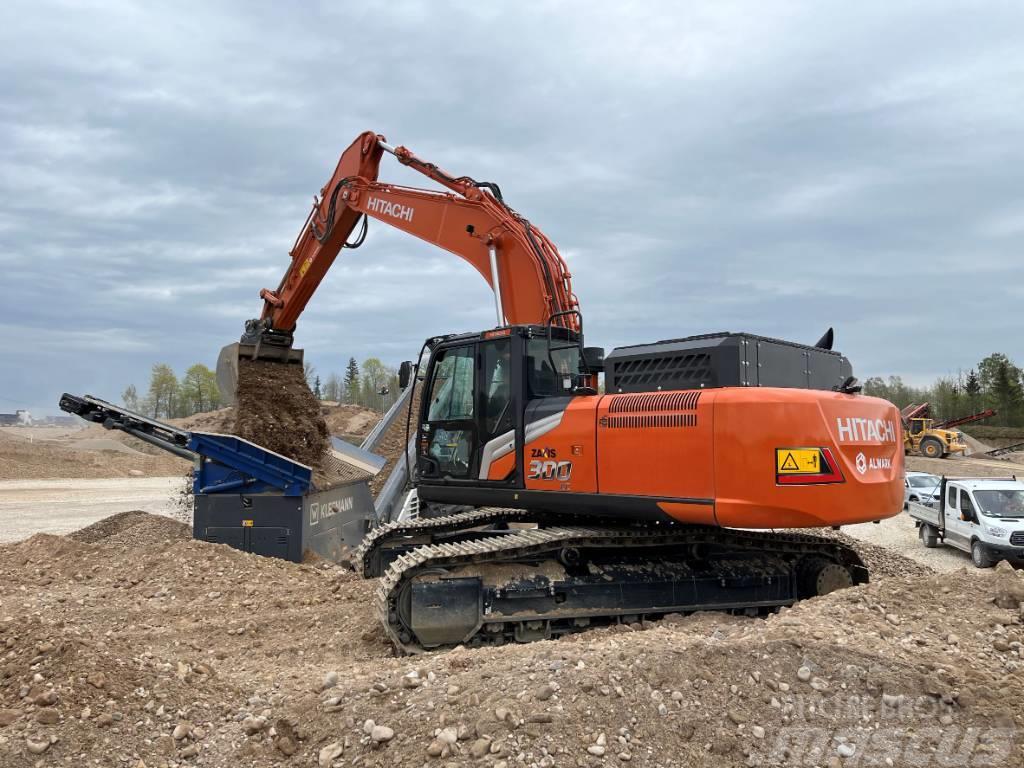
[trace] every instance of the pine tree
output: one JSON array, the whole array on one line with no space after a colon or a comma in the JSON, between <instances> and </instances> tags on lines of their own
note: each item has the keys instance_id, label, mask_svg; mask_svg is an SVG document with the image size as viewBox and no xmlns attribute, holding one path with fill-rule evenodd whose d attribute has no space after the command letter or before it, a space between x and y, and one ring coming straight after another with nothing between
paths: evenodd
<instances>
[{"instance_id":1,"label":"pine tree","mask_svg":"<svg viewBox=\"0 0 1024 768\"><path fill-rule=\"evenodd\" d=\"M360 374L359 367L354 357L350 357L346 369L344 378L345 396L346 403L358 403L360 392Z\"/></svg>"},{"instance_id":2,"label":"pine tree","mask_svg":"<svg viewBox=\"0 0 1024 768\"><path fill-rule=\"evenodd\" d=\"M980 410L981 382L975 370L971 369L967 374L963 388L973 413Z\"/></svg>"},{"instance_id":3,"label":"pine tree","mask_svg":"<svg viewBox=\"0 0 1024 768\"><path fill-rule=\"evenodd\" d=\"M320 376L316 374L314 382L313 393L317 400L323 400L322 394Z\"/></svg>"}]
</instances>

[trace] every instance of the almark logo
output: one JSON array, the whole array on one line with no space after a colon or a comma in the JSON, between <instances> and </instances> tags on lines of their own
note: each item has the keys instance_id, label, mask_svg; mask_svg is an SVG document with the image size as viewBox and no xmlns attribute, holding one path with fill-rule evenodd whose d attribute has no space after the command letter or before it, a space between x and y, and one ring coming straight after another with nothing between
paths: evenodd
<instances>
[{"instance_id":1,"label":"almark logo","mask_svg":"<svg viewBox=\"0 0 1024 768\"><path fill-rule=\"evenodd\" d=\"M374 197L370 197L367 202L367 209L372 212L386 215L397 219L406 221L412 223L415 208L397 203L393 203L383 199Z\"/></svg>"},{"instance_id":2,"label":"almark logo","mask_svg":"<svg viewBox=\"0 0 1024 768\"><path fill-rule=\"evenodd\" d=\"M856 459L856 466L859 473L863 475L867 470L867 461L865 456L862 452L857 454Z\"/></svg>"}]
</instances>

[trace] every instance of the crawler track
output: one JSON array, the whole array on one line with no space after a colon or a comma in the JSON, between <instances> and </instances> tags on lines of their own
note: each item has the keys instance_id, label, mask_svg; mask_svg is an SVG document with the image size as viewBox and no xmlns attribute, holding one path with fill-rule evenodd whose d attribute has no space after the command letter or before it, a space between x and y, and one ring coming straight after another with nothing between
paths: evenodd
<instances>
[{"instance_id":1,"label":"crawler track","mask_svg":"<svg viewBox=\"0 0 1024 768\"><path fill-rule=\"evenodd\" d=\"M492 531L478 538L417 546L399 555L383 573L376 595L376 609L397 649L407 653L460 644L499 644L555 637L595 625L660 617L668 613L714 610L754 613L771 611L805 597L868 581L866 569L854 550L836 541L798 534L771 534L695 526L636 528L558 526L525 530Z\"/></svg>"},{"instance_id":2,"label":"crawler track","mask_svg":"<svg viewBox=\"0 0 1024 768\"><path fill-rule=\"evenodd\" d=\"M375 578L382 575L391 561L400 554L415 547L434 543L439 538L449 536L462 536L479 537L480 533L477 529L501 523L534 522L538 520L538 513L522 510L498 508L484 508L445 516L388 523L371 530L357 549L352 553L353 568L365 578Z\"/></svg>"}]
</instances>

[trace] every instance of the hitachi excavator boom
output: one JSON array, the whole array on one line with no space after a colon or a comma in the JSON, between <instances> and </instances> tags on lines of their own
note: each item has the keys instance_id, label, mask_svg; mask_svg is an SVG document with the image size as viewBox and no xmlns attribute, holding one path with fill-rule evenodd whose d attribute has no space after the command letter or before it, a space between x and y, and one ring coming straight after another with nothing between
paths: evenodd
<instances>
[{"instance_id":1,"label":"hitachi excavator boom","mask_svg":"<svg viewBox=\"0 0 1024 768\"><path fill-rule=\"evenodd\" d=\"M365 131L344 151L330 180L324 185L290 252L291 262L277 288L259 291L264 304L260 318L247 321L240 342L222 349L216 372L222 398L232 404L237 385L239 356L301 364L302 353L292 348L296 322L340 251L359 247L365 238L370 217L399 229L457 255L471 265L493 288L496 322L551 324L577 330L579 311L567 266L553 243L543 233L505 203L498 185L464 176L455 177L400 146L390 146L382 136ZM385 152L449 191L417 189L378 181L381 158Z\"/></svg>"}]
</instances>

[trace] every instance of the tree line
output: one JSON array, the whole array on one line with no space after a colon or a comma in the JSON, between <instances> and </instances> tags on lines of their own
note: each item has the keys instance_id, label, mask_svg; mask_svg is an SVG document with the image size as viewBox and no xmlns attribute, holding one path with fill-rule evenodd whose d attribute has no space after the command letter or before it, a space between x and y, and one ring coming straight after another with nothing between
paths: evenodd
<instances>
[{"instance_id":1,"label":"tree line","mask_svg":"<svg viewBox=\"0 0 1024 768\"><path fill-rule=\"evenodd\" d=\"M222 405L214 371L200 363L190 366L180 381L170 365L159 363L152 366L149 388L145 395L140 396L134 384L130 384L121 395L125 407L130 410L147 414L155 418L178 418L216 409Z\"/></svg>"},{"instance_id":2,"label":"tree line","mask_svg":"<svg viewBox=\"0 0 1024 768\"><path fill-rule=\"evenodd\" d=\"M217 409L223 405L214 371L200 363L190 366L180 380L170 365L159 363L152 366L148 390L142 395L132 383L122 392L122 402L127 409L148 415L154 418L180 418ZM381 412L391 407L400 393L397 371L374 357L366 359L360 367L354 357L349 359L343 374L331 372L322 379L310 362L303 364L307 385L319 400L357 405Z\"/></svg>"},{"instance_id":3,"label":"tree line","mask_svg":"<svg viewBox=\"0 0 1024 768\"><path fill-rule=\"evenodd\" d=\"M310 362L305 364L307 382L316 397L322 400L357 405L381 412L386 411L397 399L400 393L397 370L374 357L366 359L360 366L354 357L350 357L343 373L330 372L322 380Z\"/></svg>"},{"instance_id":4,"label":"tree line","mask_svg":"<svg viewBox=\"0 0 1024 768\"><path fill-rule=\"evenodd\" d=\"M1019 427L1024 426L1024 372L1004 353L995 353L986 357L966 373L961 371L954 376L939 377L931 386L915 387L905 384L900 376L873 377L864 381L864 393L888 400L901 408L913 403L929 402L932 417L944 420L980 412L989 408L996 410L998 414L982 423L992 426Z\"/></svg>"}]
</instances>

